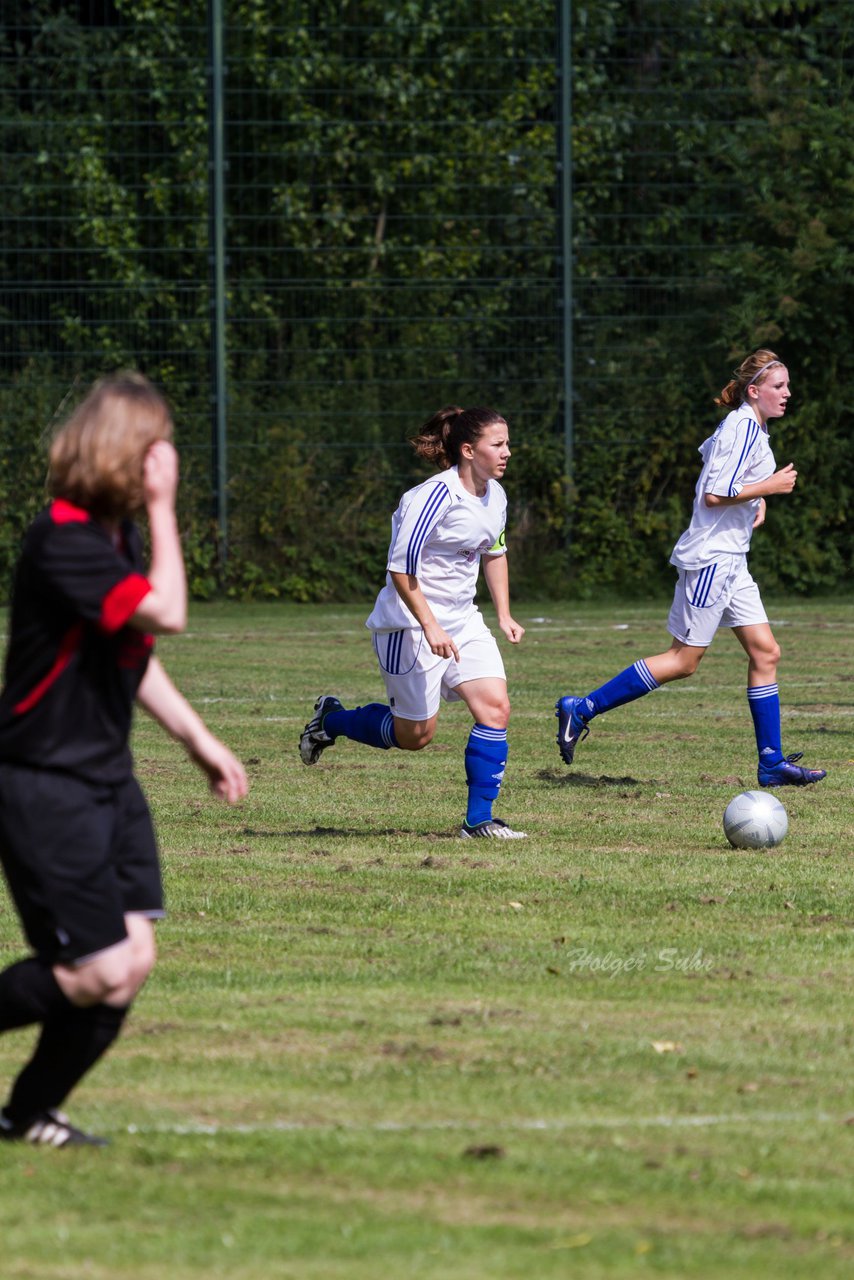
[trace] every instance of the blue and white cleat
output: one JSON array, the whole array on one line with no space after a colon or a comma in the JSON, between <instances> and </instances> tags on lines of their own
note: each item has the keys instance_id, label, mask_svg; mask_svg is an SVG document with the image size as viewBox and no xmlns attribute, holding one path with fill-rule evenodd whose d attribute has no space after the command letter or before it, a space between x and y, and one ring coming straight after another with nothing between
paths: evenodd
<instances>
[{"instance_id":1,"label":"blue and white cleat","mask_svg":"<svg viewBox=\"0 0 854 1280\"><path fill-rule=\"evenodd\" d=\"M785 786L804 786L819 782L826 776L826 769L808 769L797 764L804 754L799 752L791 754L778 763L771 765L763 765L761 760L758 769L758 781L760 786L770 788Z\"/></svg>"},{"instance_id":2,"label":"blue and white cleat","mask_svg":"<svg viewBox=\"0 0 854 1280\"><path fill-rule=\"evenodd\" d=\"M500 819L494 818L470 826L465 820L462 825L459 833L461 838L483 838L514 839L527 838L527 833L511 829L507 823Z\"/></svg>"},{"instance_id":3,"label":"blue and white cleat","mask_svg":"<svg viewBox=\"0 0 854 1280\"><path fill-rule=\"evenodd\" d=\"M344 710L343 704L333 695L321 695L315 703L315 715L306 725L299 739L299 751L303 764L312 765L317 763L323 751L335 741L323 728L325 716L334 711Z\"/></svg>"},{"instance_id":4,"label":"blue and white cleat","mask_svg":"<svg viewBox=\"0 0 854 1280\"><path fill-rule=\"evenodd\" d=\"M557 742L562 760L566 765L572 765L575 749L579 742L589 734L589 728L579 709L586 699L567 695L559 699L554 710L558 720Z\"/></svg>"}]
</instances>

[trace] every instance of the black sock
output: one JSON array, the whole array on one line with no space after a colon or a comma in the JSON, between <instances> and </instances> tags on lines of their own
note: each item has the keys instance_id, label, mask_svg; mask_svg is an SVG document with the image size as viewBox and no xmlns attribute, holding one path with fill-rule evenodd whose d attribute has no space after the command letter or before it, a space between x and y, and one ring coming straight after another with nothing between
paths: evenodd
<instances>
[{"instance_id":1,"label":"black sock","mask_svg":"<svg viewBox=\"0 0 854 1280\"><path fill-rule=\"evenodd\" d=\"M103 1055L117 1037L128 1010L103 1004L82 1008L70 1005L67 1009L52 1015L46 1020L32 1057L16 1079L5 1112L6 1116L16 1124L24 1123L45 1111L59 1106L75 1086Z\"/></svg>"},{"instance_id":2,"label":"black sock","mask_svg":"<svg viewBox=\"0 0 854 1280\"><path fill-rule=\"evenodd\" d=\"M43 1022L53 1012L73 1007L59 986L50 965L36 957L30 957L13 964L0 973L0 1032L26 1026L36 1022Z\"/></svg>"}]
</instances>

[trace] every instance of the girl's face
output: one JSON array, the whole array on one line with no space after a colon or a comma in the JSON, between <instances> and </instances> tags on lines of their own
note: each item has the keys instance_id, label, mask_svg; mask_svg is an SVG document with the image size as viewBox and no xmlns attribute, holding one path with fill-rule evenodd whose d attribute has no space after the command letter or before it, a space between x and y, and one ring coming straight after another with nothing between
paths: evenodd
<instances>
[{"instance_id":1,"label":"girl's face","mask_svg":"<svg viewBox=\"0 0 854 1280\"><path fill-rule=\"evenodd\" d=\"M464 445L462 450L463 458L469 462L472 473L476 480L483 482L489 479L502 480L511 452L509 445L509 434L507 426L504 422L497 422L485 428L473 444Z\"/></svg>"},{"instance_id":2,"label":"girl's face","mask_svg":"<svg viewBox=\"0 0 854 1280\"><path fill-rule=\"evenodd\" d=\"M760 421L764 424L770 419L781 418L785 414L787 402L790 396L789 379L788 371L785 366L779 365L771 368L758 384L748 390Z\"/></svg>"}]
</instances>

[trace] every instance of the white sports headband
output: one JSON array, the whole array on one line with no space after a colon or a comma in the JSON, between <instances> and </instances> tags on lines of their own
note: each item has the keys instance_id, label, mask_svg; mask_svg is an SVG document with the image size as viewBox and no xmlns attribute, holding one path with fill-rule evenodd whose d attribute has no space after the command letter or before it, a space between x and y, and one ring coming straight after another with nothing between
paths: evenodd
<instances>
[{"instance_id":1,"label":"white sports headband","mask_svg":"<svg viewBox=\"0 0 854 1280\"><path fill-rule=\"evenodd\" d=\"M769 368L778 365L783 365L782 361L778 359L774 359L761 366L758 370L746 385L745 390L756 382L759 377Z\"/></svg>"}]
</instances>

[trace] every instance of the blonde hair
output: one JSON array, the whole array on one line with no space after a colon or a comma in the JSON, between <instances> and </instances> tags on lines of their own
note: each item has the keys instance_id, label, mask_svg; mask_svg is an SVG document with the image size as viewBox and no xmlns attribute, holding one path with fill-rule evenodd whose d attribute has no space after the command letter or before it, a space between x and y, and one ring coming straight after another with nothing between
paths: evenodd
<instances>
[{"instance_id":1,"label":"blonde hair","mask_svg":"<svg viewBox=\"0 0 854 1280\"><path fill-rule=\"evenodd\" d=\"M734 372L732 378L715 399L716 405L729 409L737 408L745 400L748 387L762 381L770 368L782 365L783 361L770 349L759 349L746 357Z\"/></svg>"},{"instance_id":2,"label":"blonde hair","mask_svg":"<svg viewBox=\"0 0 854 1280\"><path fill-rule=\"evenodd\" d=\"M52 497L61 497L101 518L120 518L138 511L144 505L143 466L146 453L155 440L172 440L173 424L168 403L148 379L135 371L125 371L98 381L54 436L49 452L48 490Z\"/></svg>"}]
</instances>

